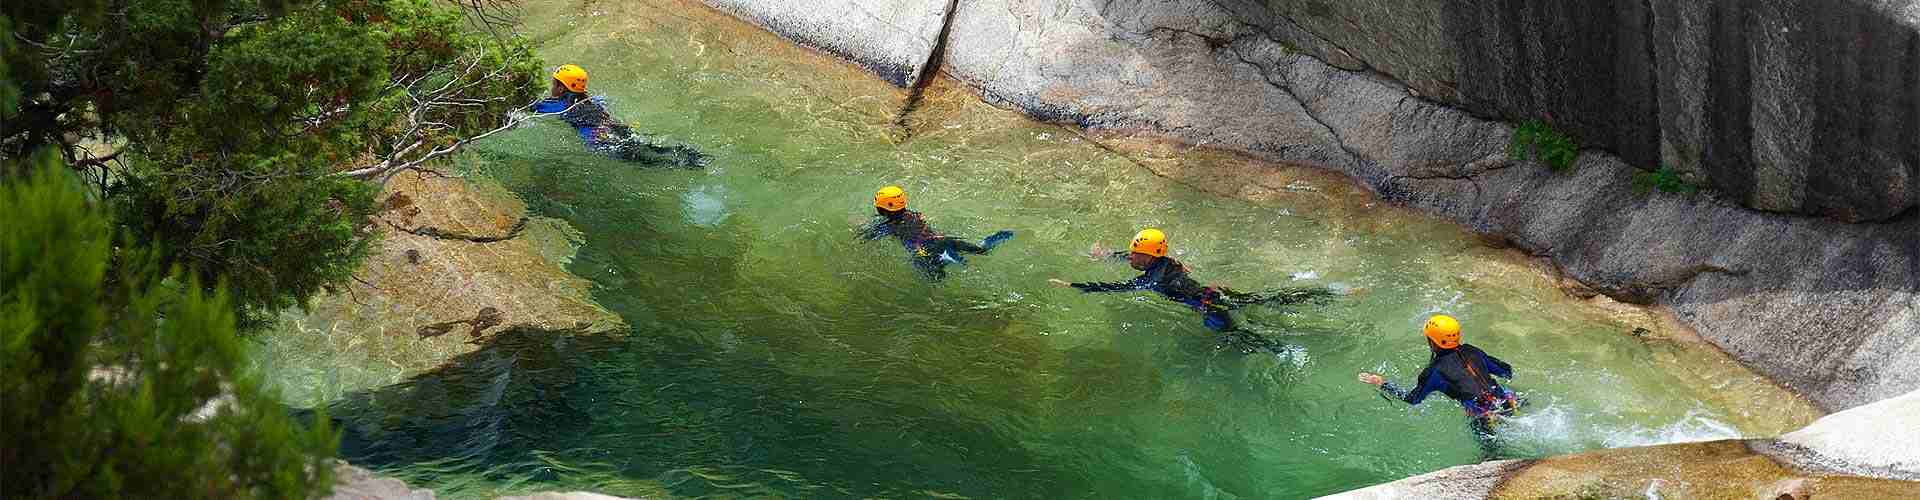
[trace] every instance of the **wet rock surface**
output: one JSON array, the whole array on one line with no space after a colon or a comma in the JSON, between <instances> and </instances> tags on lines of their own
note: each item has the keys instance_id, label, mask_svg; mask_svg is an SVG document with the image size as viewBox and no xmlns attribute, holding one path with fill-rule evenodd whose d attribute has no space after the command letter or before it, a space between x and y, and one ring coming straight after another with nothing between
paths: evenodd
<instances>
[{"instance_id":1,"label":"wet rock surface","mask_svg":"<svg viewBox=\"0 0 1920 500\"><path fill-rule=\"evenodd\" d=\"M1753 450L1762 441L1722 440L1609 450L1545 458L1512 473L1486 497L1495 499L1516 498L1777 498L1779 494L1817 498L1909 498L1920 493L1920 483L1849 475L1806 472L1781 463Z\"/></svg>"},{"instance_id":2,"label":"wet rock surface","mask_svg":"<svg viewBox=\"0 0 1920 500\"><path fill-rule=\"evenodd\" d=\"M332 493L324 500L434 500L437 496L430 489L414 489L398 479L379 476L373 472L339 461L335 468L335 484Z\"/></svg>"},{"instance_id":3,"label":"wet rock surface","mask_svg":"<svg viewBox=\"0 0 1920 500\"><path fill-rule=\"evenodd\" d=\"M1524 461L1500 461L1455 467L1394 482L1325 497L1339 499L1406 498L1834 498L1914 498L1920 494L1920 424L1920 390L1899 397L1829 415L1800 430L1772 439L1726 440L1614 449Z\"/></svg>"},{"instance_id":4,"label":"wet rock surface","mask_svg":"<svg viewBox=\"0 0 1920 500\"><path fill-rule=\"evenodd\" d=\"M300 407L332 400L348 392L387 385L444 364L455 356L474 351L485 340L506 331L536 331L551 335L624 334L624 321L592 301L589 283L564 269L578 241L563 221L527 216L525 205L497 185L425 172L408 172L396 176L386 185L384 208L372 221L382 236L379 250L356 272L353 283L337 293L317 298L306 311L289 311L283 319L289 333L274 336L267 358L325 355L355 361L340 363L339 373L319 374L327 383L295 384L285 389L290 400Z\"/></svg>"},{"instance_id":5,"label":"wet rock surface","mask_svg":"<svg viewBox=\"0 0 1920 500\"><path fill-rule=\"evenodd\" d=\"M1501 244L1549 259L1586 289L1629 303L1667 305L1701 335L1761 372L1832 411L1872 402L1920 386L1920 266L1920 212L1911 208L1915 130L1901 121L1920 86L1887 87L1882 80L1840 82L1815 94L1779 94L1768 106L1801 98L1798 125L1756 124L1746 118L1675 128L1694 135L1670 134L1643 119L1600 120L1572 128L1585 139L1613 134L1631 159L1656 142L1678 159L1699 150L1694 160L1672 162L1675 168L1699 170L1700 157L1744 161L1755 146L1794 143L1799 153L1751 166L1777 173L1760 185L1712 174L1720 194L1673 195L1634 189L1635 162L1589 149L1566 174L1508 157L1512 128L1484 117L1523 110L1583 117L1587 108L1608 111L1601 117L1655 116L1645 97L1657 87L1644 61L1575 59L1576 69L1541 66L1590 52L1630 58L1657 48L1636 37L1698 35L1743 48L1742 29L1662 34L1643 26L1570 47L1547 39L1542 27L1568 27L1567 37L1636 19L1645 24L1731 11L1721 6L1514 6L1479 19L1459 19L1467 13L1418 2L1279 3L998 0L958 3L951 14L942 68L990 102L1015 107L1038 119L1069 123L1109 136L1142 133L1338 170L1391 201L1448 217ZM1853 17L1803 16L1792 23L1835 22L1881 43L1911 40L1912 8L1838 1ZM1855 139L1811 139L1821 119L1850 110L1883 110L1887 120L1835 128L1868 134ZM1674 111L1658 106L1663 119L1711 116L1732 107L1757 107L1753 101L1716 103ZM1488 70L1459 65L1462 58L1548 46L1559 52L1520 53ZM1844 211L1798 195L1757 203L1756 193L1782 190L1866 203ZM1784 51L1845 46L1828 37L1797 34L1774 44ZM1476 37L1511 36L1521 47L1460 40L1464 21L1495 23ZM1883 221L1857 224L1751 210L1749 206ZM1827 95L1848 90L1879 100L1825 108ZM1883 56L1884 68L1920 68L1894 46ZM1609 83L1579 76L1604 70L1647 80ZM1756 27L1792 12L1738 11ZM1460 88L1465 77L1494 73L1492 87ZM1714 135L1750 129L1761 135L1730 142ZM1836 160L1863 155L1884 159L1829 168ZM865 21L849 18L841 31L860 30ZM1749 79L1750 86L1778 83L1769 77ZM1537 72L1540 83L1516 79Z\"/></svg>"},{"instance_id":6,"label":"wet rock surface","mask_svg":"<svg viewBox=\"0 0 1920 500\"><path fill-rule=\"evenodd\" d=\"M380 476L371 471L341 462L336 465L336 482L333 492L323 500L436 500L436 494L430 489L415 489L398 479ZM499 497L499 500L625 500L625 498L588 492L541 492L522 496Z\"/></svg>"},{"instance_id":7,"label":"wet rock surface","mask_svg":"<svg viewBox=\"0 0 1920 500\"><path fill-rule=\"evenodd\" d=\"M1915 481L1920 481L1920 390L1904 395L1829 415L1802 429L1782 436L1761 450L1781 461L1792 463L1804 469Z\"/></svg>"},{"instance_id":8,"label":"wet rock surface","mask_svg":"<svg viewBox=\"0 0 1920 500\"><path fill-rule=\"evenodd\" d=\"M1382 500L1416 498L1433 499L1450 499L1487 498L1507 475L1528 467L1533 461L1523 460L1501 460L1453 467L1401 480L1319 498L1342 500Z\"/></svg>"}]
</instances>

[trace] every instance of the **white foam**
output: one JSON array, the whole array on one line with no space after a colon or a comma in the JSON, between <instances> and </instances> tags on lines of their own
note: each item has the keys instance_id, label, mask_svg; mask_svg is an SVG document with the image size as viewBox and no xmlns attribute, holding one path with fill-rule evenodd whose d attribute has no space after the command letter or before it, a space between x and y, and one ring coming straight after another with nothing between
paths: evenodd
<instances>
[{"instance_id":1,"label":"white foam","mask_svg":"<svg viewBox=\"0 0 1920 500\"><path fill-rule=\"evenodd\" d=\"M715 227L726 219L730 215L724 202L726 192L723 187L716 185L695 186L687 191L682 195L682 204L687 222L694 225L705 227Z\"/></svg>"}]
</instances>

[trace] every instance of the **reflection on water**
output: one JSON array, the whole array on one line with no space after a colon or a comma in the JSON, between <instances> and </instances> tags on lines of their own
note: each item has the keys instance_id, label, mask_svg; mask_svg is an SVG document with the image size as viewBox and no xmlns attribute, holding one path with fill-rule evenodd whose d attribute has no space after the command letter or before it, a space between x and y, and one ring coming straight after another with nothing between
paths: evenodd
<instances>
[{"instance_id":1,"label":"reflection on water","mask_svg":"<svg viewBox=\"0 0 1920 500\"><path fill-rule=\"evenodd\" d=\"M401 385L356 393L330 406L346 431L348 459L460 497L519 491L588 489L632 496L1282 498L1328 493L1471 461L1478 454L1457 406L1439 397L1416 409L1384 401L1352 379L1362 369L1409 382L1428 356L1417 332L1426 315L1443 311L1463 318L1467 341L1511 362L1534 406L1503 435L1512 454L1541 455L1599 447L1773 433L1806 422L1811 411L1708 349L1677 339L1651 314L1568 299L1529 265L1439 221L1378 205L1352 184L1309 169L1256 164L1224 154L1151 146L1129 159L1064 128L1022 121L943 82L913 115L910 141L891 122L901 95L854 71L675 0L581 4L531 1L529 23L551 61L589 61L596 91L613 95L618 115L644 130L700 146L714 157L707 171L643 170L586 153L564 126L548 124L516 131L457 161L462 169L505 184L541 215L565 220L585 236L570 270L596 283L595 298L634 326L624 339L583 339L530 331L497 336L487 348ZM1145 224L1169 229L1177 255L1203 280L1249 290L1286 286L1330 286L1353 294L1324 305L1249 308L1240 321L1282 343L1278 352L1247 355L1219 348L1191 311L1153 296L1079 294L1046 286L1049 276L1082 281L1128 279L1133 271L1085 255L1095 243L1114 248ZM853 225L869 214L872 189L899 183L940 230L975 238L1009 227L1021 236L934 286L916 278L897 245L856 242ZM281 385L317 384L356 366L318 354L278 353ZM1640 326L1655 332L1648 341L1627 334Z\"/></svg>"}]
</instances>

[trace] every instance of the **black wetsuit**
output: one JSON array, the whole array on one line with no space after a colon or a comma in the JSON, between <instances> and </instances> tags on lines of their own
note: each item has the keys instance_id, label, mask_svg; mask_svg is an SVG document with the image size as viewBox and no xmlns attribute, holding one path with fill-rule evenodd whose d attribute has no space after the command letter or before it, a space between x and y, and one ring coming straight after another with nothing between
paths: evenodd
<instances>
[{"instance_id":1,"label":"black wetsuit","mask_svg":"<svg viewBox=\"0 0 1920 500\"><path fill-rule=\"evenodd\" d=\"M1129 281L1072 283L1072 287L1087 292L1155 291L1172 300L1186 305L1203 314L1203 324L1214 331L1224 333L1236 330L1236 326L1228 311L1249 305L1269 303L1291 304L1331 296L1331 291L1321 288L1286 289L1260 293L1243 293L1223 287L1204 286L1190 276L1186 267L1171 257L1159 257L1139 276ZM1128 252L1116 252L1113 257L1124 258Z\"/></svg>"},{"instance_id":2,"label":"black wetsuit","mask_svg":"<svg viewBox=\"0 0 1920 500\"><path fill-rule=\"evenodd\" d=\"M1380 388L1384 393L1410 404L1419 404L1431 393L1438 391L1459 402L1469 417L1469 425L1481 447L1484 458L1492 458L1495 450L1492 428L1498 417L1511 416L1519 404L1515 394L1499 384L1493 377L1512 378L1512 366L1469 344L1462 344L1454 349L1435 349L1427 366L1421 373L1415 387L1411 391L1401 388L1390 382L1382 384Z\"/></svg>"},{"instance_id":3,"label":"black wetsuit","mask_svg":"<svg viewBox=\"0 0 1920 500\"><path fill-rule=\"evenodd\" d=\"M704 154L689 146L664 144L645 135L636 133L629 127L613 118L607 108L604 98L580 93L568 92L561 96L544 99L535 104L534 111L538 113L560 113L559 118L574 128L589 149L615 159L653 166L667 166L695 169L704 167L709 161Z\"/></svg>"},{"instance_id":4,"label":"black wetsuit","mask_svg":"<svg viewBox=\"0 0 1920 500\"><path fill-rule=\"evenodd\" d=\"M950 263L963 261L962 253L981 255L988 253L989 249L962 239L945 236L932 229L919 212L905 209L877 216L861 230L861 239L870 241L891 236L901 243L909 252L912 263L922 276L931 281L941 281L945 276L944 267Z\"/></svg>"}]
</instances>

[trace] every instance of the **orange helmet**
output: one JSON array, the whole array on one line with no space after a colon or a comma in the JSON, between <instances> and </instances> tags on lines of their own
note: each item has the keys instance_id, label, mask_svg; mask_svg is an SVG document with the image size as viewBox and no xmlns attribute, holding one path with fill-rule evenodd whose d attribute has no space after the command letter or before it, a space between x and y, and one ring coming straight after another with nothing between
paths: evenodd
<instances>
[{"instance_id":1,"label":"orange helmet","mask_svg":"<svg viewBox=\"0 0 1920 500\"><path fill-rule=\"evenodd\" d=\"M1460 325L1456 319L1447 315L1435 315L1430 317L1423 329L1424 335L1435 345L1443 349L1452 349L1460 346L1461 330Z\"/></svg>"},{"instance_id":2,"label":"orange helmet","mask_svg":"<svg viewBox=\"0 0 1920 500\"><path fill-rule=\"evenodd\" d=\"M897 211L905 209L907 205L907 196L903 189L898 186L886 186L877 191L874 197L874 206L888 211Z\"/></svg>"},{"instance_id":3,"label":"orange helmet","mask_svg":"<svg viewBox=\"0 0 1920 500\"><path fill-rule=\"evenodd\" d=\"M552 77L564 85L568 89L574 92L584 93L587 89L587 72L579 66L571 64L567 64L559 67L552 73Z\"/></svg>"},{"instance_id":4,"label":"orange helmet","mask_svg":"<svg viewBox=\"0 0 1920 500\"><path fill-rule=\"evenodd\" d=\"M1169 248L1166 235L1160 230L1153 228L1148 228L1140 231L1131 242L1129 248L1131 252L1145 254L1157 257L1163 257L1168 254Z\"/></svg>"}]
</instances>

